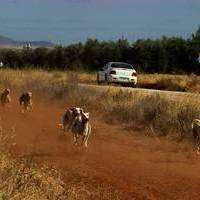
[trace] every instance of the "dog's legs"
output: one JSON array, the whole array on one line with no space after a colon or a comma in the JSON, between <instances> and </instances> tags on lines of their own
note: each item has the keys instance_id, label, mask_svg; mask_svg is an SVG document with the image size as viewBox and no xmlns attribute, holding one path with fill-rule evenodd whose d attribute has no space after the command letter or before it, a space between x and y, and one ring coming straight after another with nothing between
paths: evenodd
<instances>
[{"instance_id":1,"label":"dog's legs","mask_svg":"<svg viewBox=\"0 0 200 200\"><path fill-rule=\"evenodd\" d=\"M200 152L200 139L199 134L196 138L196 145L197 153L199 156Z\"/></svg>"},{"instance_id":2,"label":"dog's legs","mask_svg":"<svg viewBox=\"0 0 200 200\"><path fill-rule=\"evenodd\" d=\"M85 146L85 136L82 136L82 140L81 144L83 147L83 143Z\"/></svg>"},{"instance_id":3,"label":"dog's legs","mask_svg":"<svg viewBox=\"0 0 200 200\"><path fill-rule=\"evenodd\" d=\"M89 135L87 135L83 137L83 143L85 148L89 147L88 146L88 143Z\"/></svg>"},{"instance_id":4,"label":"dog's legs","mask_svg":"<svg viewBox=\"0 0 200 200\"><path fill-rule=\"evenodd\" d=\"M74 134L74 143L76 147L78 145L77 138L77 134Z\"/></svg>"}]
</instances>

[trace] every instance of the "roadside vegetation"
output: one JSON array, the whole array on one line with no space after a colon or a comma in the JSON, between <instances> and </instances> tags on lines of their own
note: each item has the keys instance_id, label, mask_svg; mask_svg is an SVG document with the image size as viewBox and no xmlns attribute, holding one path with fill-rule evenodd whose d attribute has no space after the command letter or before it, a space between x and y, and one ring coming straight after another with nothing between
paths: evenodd
<instances>
[{"instance_id":1,"label":"roadside vegetation","mask_svg":"<svg viewBox=\"0 0 200 200\"><path fill-rule=\"evenodd\" d=\"M171 99L159 93L152 95L145 94L141 91L136 91L122 90L112 86L108 88L101 87L101 89L78 84L79 82L86 83L93 83L96 76L92 73L86 73L82 71L71 71L66 73L57 71L48 72L41 70L0 70L0 88L7 87L11 88L11 93L18 90L31 90L33 94L42 95L48 101L54 100L68 106L79 106L91 112L91 116L95 116L101 120L111 123L121 123L131 132L139 129L141 133L147 136L158 138L162 136L174 141L180 141L185 140L191 143L191 123L194 118L199 117L200 109L199 99L187 94L183 98ZM123 199L123 194L109 186L102 185L100 181L98 185L93 185L87 182L83 183L70 178L71 175L65 177L64 183L61 174L52 167L38 166L33 162L31 158L21 158L15 159L10 156L9 149L13 147L14 129L8 132L1 127L0 132L0 191L0 200L13 199L64 199L97 199L101 196L101 199ZM141 80L146 81L154 81L158 82L165 79L168 88L173 86L174 82L180 86L182 83L185 87L189 82L193 88L199 84L199 79L195 74L190 77L184 76L177 77L179 81L172 79L168 82L171 76L165 75L162 76L158 75L141 75ZM74 172L68 171L69 174Z\"/></svg>"},{"instance_id":2,"label":"roadside vegetation","mask_svg":"<svg viewBox=\"0 0 200 200\"><path fill-rule=\"evenodd\" d=\"M31 158L17 159L12 159L9 155L0 152L0 200L59 200L63 200L96 199L100 199L104 200L113 199L123 199L123 194L113 188L114 187L103 184L99 179L99 184L97 183L93 184L86 181L84 183L84 176L82 177L82 181L75 180L79 178L80 174L76 174L72 171L68 171L64 182L63 177L54 167L43 166L39 166L32 161ZM74 178L71 177L74 176Z\"/></svg>"},{"instance_id":3,"label":"roadside vegetation","mask_svg":"<svg viewBox=\"0 0 200 200\"><path fill-rule=\"evenodd\" d=\"M195 33L194 33L187 39L179 37L163 37L159 39L141 39L131 43L123 39L116 41L99 41L95 39L90 39L84 43L73 44L65 47L63 46L58 46L54 48L44 48L13 50L15 49L0 49L0 60L4 63L5 67L16 68L20 69L29 67L30 68L57 70L70 70L74 69L94 71L103 67L107 62L114 61L120 61L127 62L133 65L138 72L149 73L156 73L169 74L174 73L179 74L184 73L189 74L191 73L200 74L200 64L197 59L200 51L200 26Z\"/></svg>"},{"instance_id":4,"label":"roadside vegetation","mask_svg":"<svg viewBox=\"0 0 200 200\"><path fill-rule=\"evenodd\" d=\"M48 72L41 70L16 70L4 70L0 72L0 85L6 87L17 90L19 89L30 90L34 92L40 93L49 99L54 99L64 101L66 105L82 107L96 113L101 113L102 117L110 118L114 121L120 121L124 123L128 126L138 127L148 129L152 133L159 135L183 137L191 134L190 133L192 120L200 115L199 99L197 94L187 93L183 96L179 97L179 95L175 98L171 99L164 94L158 92L151 95L142 91L136 90L125 90L115 87L100 87L102 88L91 87L87 85L80 85L77 83L93 83L95 80L95 75L79 71L73 71L66 73L60 72L58 71ZM140 84L151 84L162 85L165 89L179 91L192 91L199 92L199 84L200 80L198 76L194 75L188 76L179 76L175 77L171 75L141 75L140 80ZM98 107L96 107L96 102L98 102Z\"/></svg>"},{"instance_id":5,"label":"roadside vegetation","mask_svg":"<svg viewBox=\"0 0 200 200\"><path fill-rule=\"evenodd\" d=\"M89 39L85 44L79 43L64 47L59 46L51 49L44 48L16 50L12 49L0 49L0 59L4 64L4 69L0 69L0 89L7 87L11 89L11 96L17 91L30 90L33 92L33 99L35 94L43 96L43 100L59 102L65 106L77 106L82 108L91 112L91 115L105 122L120 124L131 132L137 130L146 136L159 138L162 137L175 141L181 141L192 142L191 125L192 119L200 117L200 104L199 95L194 93L200 93L200 78L196 75L200 74L200 64L196 61L200 50L200 26L198 30L187 39L176 37L169 38L165 37L156 40L148 39L139 40L131 44L127 40L109 41L100 41L93 39ZM0 200L14 199L13 200L65 199L75 200L82 199L127 199L124 195L110 186L103 183L99 180L95 183L86 181L81 181L71 178L73 171L69 171L65 175L65 181L60 173L53 167L42 166L34 163L31 157L21 158L13 158L9 152L15 145L14 141L15 133L15 129L5 130L2 126L0 117ZM112 86L99 88L86 85L89 84L96 84L96 71L109 61L123 61L133 64L138 72L138 87L143 88L175 91L190 92L172 99L161 93L148 94L139 90L123 90ZM85 85L77 83L86 83Z\"/></svg>"},{"instance_id":6,"label":"roadside vegetation","mask_svg":"<svg viewBox=\"0 0 200 200\"><path fill-rule=\"evenodd\" d=\"M186 75L179 75L161 74L139 74L138 77L138 83L137 87L140 88L154 89L171 91L190 92L196 93L200 93L200 77L194 74Z\"/></svg>"},{"instance_id":7,"label":"roadside vegetation","mask_svg":"<svg viewBox=\"0 0 200 200\"><path fill-rule=\"evenodd\" d=\"M15 69L5 69L0 71L0 83L6 84L8 87L11 82L15 85L22 85L22 82L28 82L35 81L35 79L40 79L44 82L57 82L57 81L61 82L72 83L97 84L96 76L96 72L93 72L81 70L76 70L60 71L56 70L48 71L40 69L39 70L29 69L21 69L23 70L18 69L14 70ZM181 75L159 74L156 73L152 74L146 74L138 73L138 81L137 88L156 89L160 90L175 91L185 92L200 93L200 77L194 74L186 75Z\"/></svg>"}]
</instances>

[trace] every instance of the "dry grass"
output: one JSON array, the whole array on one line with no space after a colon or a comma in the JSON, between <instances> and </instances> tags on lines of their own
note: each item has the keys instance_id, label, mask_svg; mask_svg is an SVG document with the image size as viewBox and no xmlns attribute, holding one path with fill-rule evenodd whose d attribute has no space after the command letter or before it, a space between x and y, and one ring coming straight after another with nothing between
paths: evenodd
<instances>
[{"instance_id":1,"label":"dry grass","mask_svg":"<svg viewBox=\"0 0 200 200\"><path fill-rule=\"evenodd\" d=\"M138 77L138 87L143 88L156 89L172 91L180 91L191 92L200 93L200 77L196 75L193 74L189 75L177 75L159 74L140 74Z\"/></svg>"},{"instance_id":2,"label":"dry grass","mask_svg":"<svg viewBox=\"0 0 200 200\"><path fill-rule=\"evenodd\" d=\"M110 99L102 101L102 107L107 117L111 121L115 120L123 122L134 130L134 128L141 128L144 130L141 132L147 132L148 135L167 136L171 138L182 139L184 138L191 139L191 123L194 118L198 118L200 115L200 106L194 102L190 101L188 102L183 99L176 101L171 101L167 98L161 95L156 94L152 95L143 95L140 93L133 93L126 91L119 91Z\"/></svg>"},{"instance_id":3,"label":"dry grass","mask_svg":"<svg viewBox=\"0 0 200 200\"><path fill-rule=\"evenodd\" d=\"M61 180L58 172L52 168L40 168L33 164L30 159L20 159L16 160L11 158L9 153L11 148L16 144L13 142L15 130L12 127L11 130L4 130L1 126L0 128L0 187L0 199L3 200L11 199L15 200L30 199L28 200L51 199L66 199L67 195L64 184Z\"/></svg>"},{"instance_id":4,"label":"dry grass","mask_svg":"<svg viewBox=\"0 0 200 200\"><path fill-rule=\"evenodd\" d=\"M74 83L81 83L96 84L96 72L74 71L54 71L34 70L30 69L24 70L18 70L6 69L4 70L0 70L0 74L1 78L0 80L0 84L3 83L9 86L9 85L12 80L13 85L21 85L25 81L37 80L38 79L43 81L48 82L53 80L54 82L59 81ZM189 92L200 93L200 77L194 74L188 75L180 75L158 74L138 74L138 83L137 87L139 88L156 89L174 91L182 91Z\"/></svg>"},{"instance_id":5,"label":"dry grass","mask_svg":"<svg viewBox=\"0 0 200 200\"><path fill-rule=\"evenodd\" d=\"M99 180L98 182L91 179L91 184L88 180L82 181L76 181L76 177L82 176L79 174L74 174L74 178L72 178L74 171L67 171L68 175L65 174L65 183L63 182L61 174L56 169L43 166L38 166L33 162L31 157L22 159L14 159L9 156L9 148L14 146L13 139L15 133L15 129L5 130L0 127L0 185L0 199L4 200L8 199L19 200L25 199L29 200L34 199L34 200L57 199L67 199L71 200L86 199L123 199L123 194L111 186L107 185ZM55 99L63 101L65 98L67 103L79 105L86 109L89 108L96 107L95 102L96 98L102 96L97 92L95 94L93 90L80 88L77 84L77 80L80 80L76 73L70 76L55 72L34 71L30 70L26 71L19 71L8 70L0 72L0 84L1 88L6 87L11 87L12 94L17 90L31 90L37 93L45 94L49 100ZM91 107L87 107L88 104L91 104ZM94 97L90 97L92 93Z\"/></svg>"},{"instance_id":6,"label":"dry grass","mask_svg":"<svg viewBox=\"0 0 200 200\"><path fill-rule=\"evenodd\" d=\"M62 175L53 167L42 166L38 166L29 159L21 159L13 160L8 156L4 154L0 153L0 199L3 200L11 199L14 200L46 200L50 199L55 200L77 200L81 199L85 200L92 199L100 199L104 200L113 199L123 199L123 194L111 186L106 185L99 180L99 184L96 180L89 182L86 179L84 183L84 177L80 177L82 174L74 174L73 170L66 173L70 174L65 179L65 183L62 179ZM79 178L79 181L75 180Z\"/></svg>"},{"instance_id":7,"label":"dry grass","mask_svg":"<svg viewBox=\"0 0 200 200\"><path fill-rule=\"evenodd\" d=\"M0 70L0 75L1 79L0 80L0 84L3 83L3 84L9 86L11 82L13 86L14 85L19 86L29 81L34 81L38 80L47 82L51 82L53 80L55 83L56 81L63 82L78 82L76 81L83 83L95 83L96 81L96 77L95 73L92 73L80 71L70 71L64 72L58 71L54 71L34 70L30 69L24 70L18 70L6 69L4 70Z\"/></svg>"},{"instance_id":8,"label":"dry grass","mask_svg":"<svg viewBox=\"0 0 200 200\"><path fill-rule=\"evenodd\" d=\"M1 153L0 160L0 173L1 181L0 190L2 195L2 199L17 199L15 200L24 199L36 199L34 200L41 199L66 199L68 194L65 190L65 185L60 178L59 173L55 169L51 168L39 168L29 163L28 160L21 160L19 161L13 160Z\"/></svg>"},{"instance_id":9,"label":"dry grass","mask_svg":"<svg viewBox=\"0 0 200 200\"><path fill-rule=\"evenodd\" d=\"M57 71L49 72L38 70L25 70L21 71L7 70L0 71L0 84L11 88L29 90L40 92L51 99L57 99L64 100L69 105L79 106L89 110L100 113L100 112L112 121L118 120L127 124L127 126L140 126L153 129L158 135L177 135L182 137L190 132L190 125L193 118L199 117L200 109L198 99L190 95L178 96L172 99L166 96L158 94L146 94L141 91L118 90L114 87L110 87L107 89L100 90L93 87L86 87L76 84L80 82L87 82L89 77L94 81L94 74L92 75L82 72L71 71L69 72L59 72ZM139 81L151 83L154 81L163 85L167 88L173 90L181 90L187 86L189 88L195 88L199 83L199 77L194 75L188 76L156 75L141 75Z\"/></svg>"},{"instance_id":10,"label":"dry grass","mask_svg":"<svg viewBox=\"0 0 200 200\"><path fill-rule=\"evenodd\" d=\"M91 87L84 87L77 84L79 82L88 82L88 76L91 82L95 81L93 75L78 72L50 72L29 70L23 71L4 70L0 72L0 87L11 87L11 89L23 90L31 90L38 93L45 94L50 100L54 99L63 101L68 105L80 106L92 112L93 116L100 113L102 117L110 122L122 123L133 130L136 128L141 128L143 133L155 136L166 136L171 138L191 140L191 122L194 118L199 117L200 109L199 105L194 98L188 98L188 102L185 96L177 100L175 99L171 100L163 95L155 94L149 95L145 94L140 91L118 90L112 88L101 90ZM43 167L41 169L27 160L13 160L1 152L0 157L0 199L92 199L97 199L101 196L101 199L123 199L122 196L113 189L106 186L98 185L91 186L91 184L66 181L68 184L64 184L60 177L60 175L55 169ZM193 76L184 81L182 76L174 83L182 85L186 84L190 88L195 88L199 82L199 77ZM6 144L11 143L9 139L5 135L4 131L1 128L0 133L1 133L0 144ZM158 78L157 81L164 80ZM5 149L9 148L5 145ZM143 77L145 82L147 80Z\"/></svg>"},{"instance_id":11,"label":"dry grass","mask_svg":"<svg viewBox=\"0 0 200 200\"><path fill-rule=\"evenodd\" d=\"M65 173L65 183L63 180L63 176L53 167L48 167L45 165L37 165L33 160L32 156L26 156L23 158L19 158L15 159L11 157L8 150L13 146L12 139L13 141L13 135L7 132L2 129L1 132L0 142L1 146L0 153L0 200L50 200L77 200L81 199L85 200L92 199L100 199L104 200L113 199L123 199L124 194L111 186L104 183L100 180L94 180L87 175L87 177L92 182L88 182L88 179L84 178L86 175L78 174L74 170L74 166Z\"/></svg>"},{"instance_id":12,"label":"dry grass","mask_svg":"<svg viewBox=\"0 0 200 200\"><path fill-rule=\"evenodd\" d=\"M28 199L35 199L33 200L42 199L66 199L67 194L65 191L64 183L61 181L59 173L55 170L51 168L40 168L33 164L30 159L21 159L16 160L11 158L9 153L11 148L16 144L13 142L15 130L13 128L10 130L4 130L1 126L0 129L0 173L0 199L3 200L11 199L15 200Z\"/></svg>"}]
</instances>

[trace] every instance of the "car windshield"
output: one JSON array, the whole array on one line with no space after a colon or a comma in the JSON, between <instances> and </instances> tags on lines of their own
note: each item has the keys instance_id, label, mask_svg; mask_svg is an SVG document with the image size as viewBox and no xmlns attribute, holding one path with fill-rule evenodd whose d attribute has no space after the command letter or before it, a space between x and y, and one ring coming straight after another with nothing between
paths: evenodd
<instances>
[{"instance_id":1,"label":"car windshield","mask_svg":"<svg viewBox=\"0 0 200 200\"><path fill-rule=\"evenodd\" d=\"M112 63L111 66L113 68L118 68L129 69L133 69L132 65L124 63Z\"/></svg>"}]
</instances>

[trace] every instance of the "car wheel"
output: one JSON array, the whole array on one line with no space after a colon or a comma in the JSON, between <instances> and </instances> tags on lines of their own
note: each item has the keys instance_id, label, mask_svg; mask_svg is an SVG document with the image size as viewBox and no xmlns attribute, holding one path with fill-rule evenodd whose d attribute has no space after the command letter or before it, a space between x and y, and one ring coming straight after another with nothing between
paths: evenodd
<instances>
[{"instance_id":1,"label":"car wheel","mask_svg":"<svg viewBox=\"0 0 200 200\"><path fill-rule=\"evenodd\" d=\"M99 74L97 74L97 84L100 85L102 84L102 81L100 81Z\"/></svg>"},{"instance_id":2,"label":"car wheel","mask_svg":"<svg viewBox=\"0 0 200 200\"><path fill-rule=\"evenodd\" d=\"M108 86L109 84L109 82L107 74L105 74L105 81Z\"/></svg>"},{"instance_id":3,"label":"car wheel","mask_svg":"<svg viewBox=\"0 0 200 200\"><path fill-rule=\"evenodd\" d=\"M132 88L136 88L136 84L134 83L132 83L131 86Z\"/></svg>"}]
</instances>

